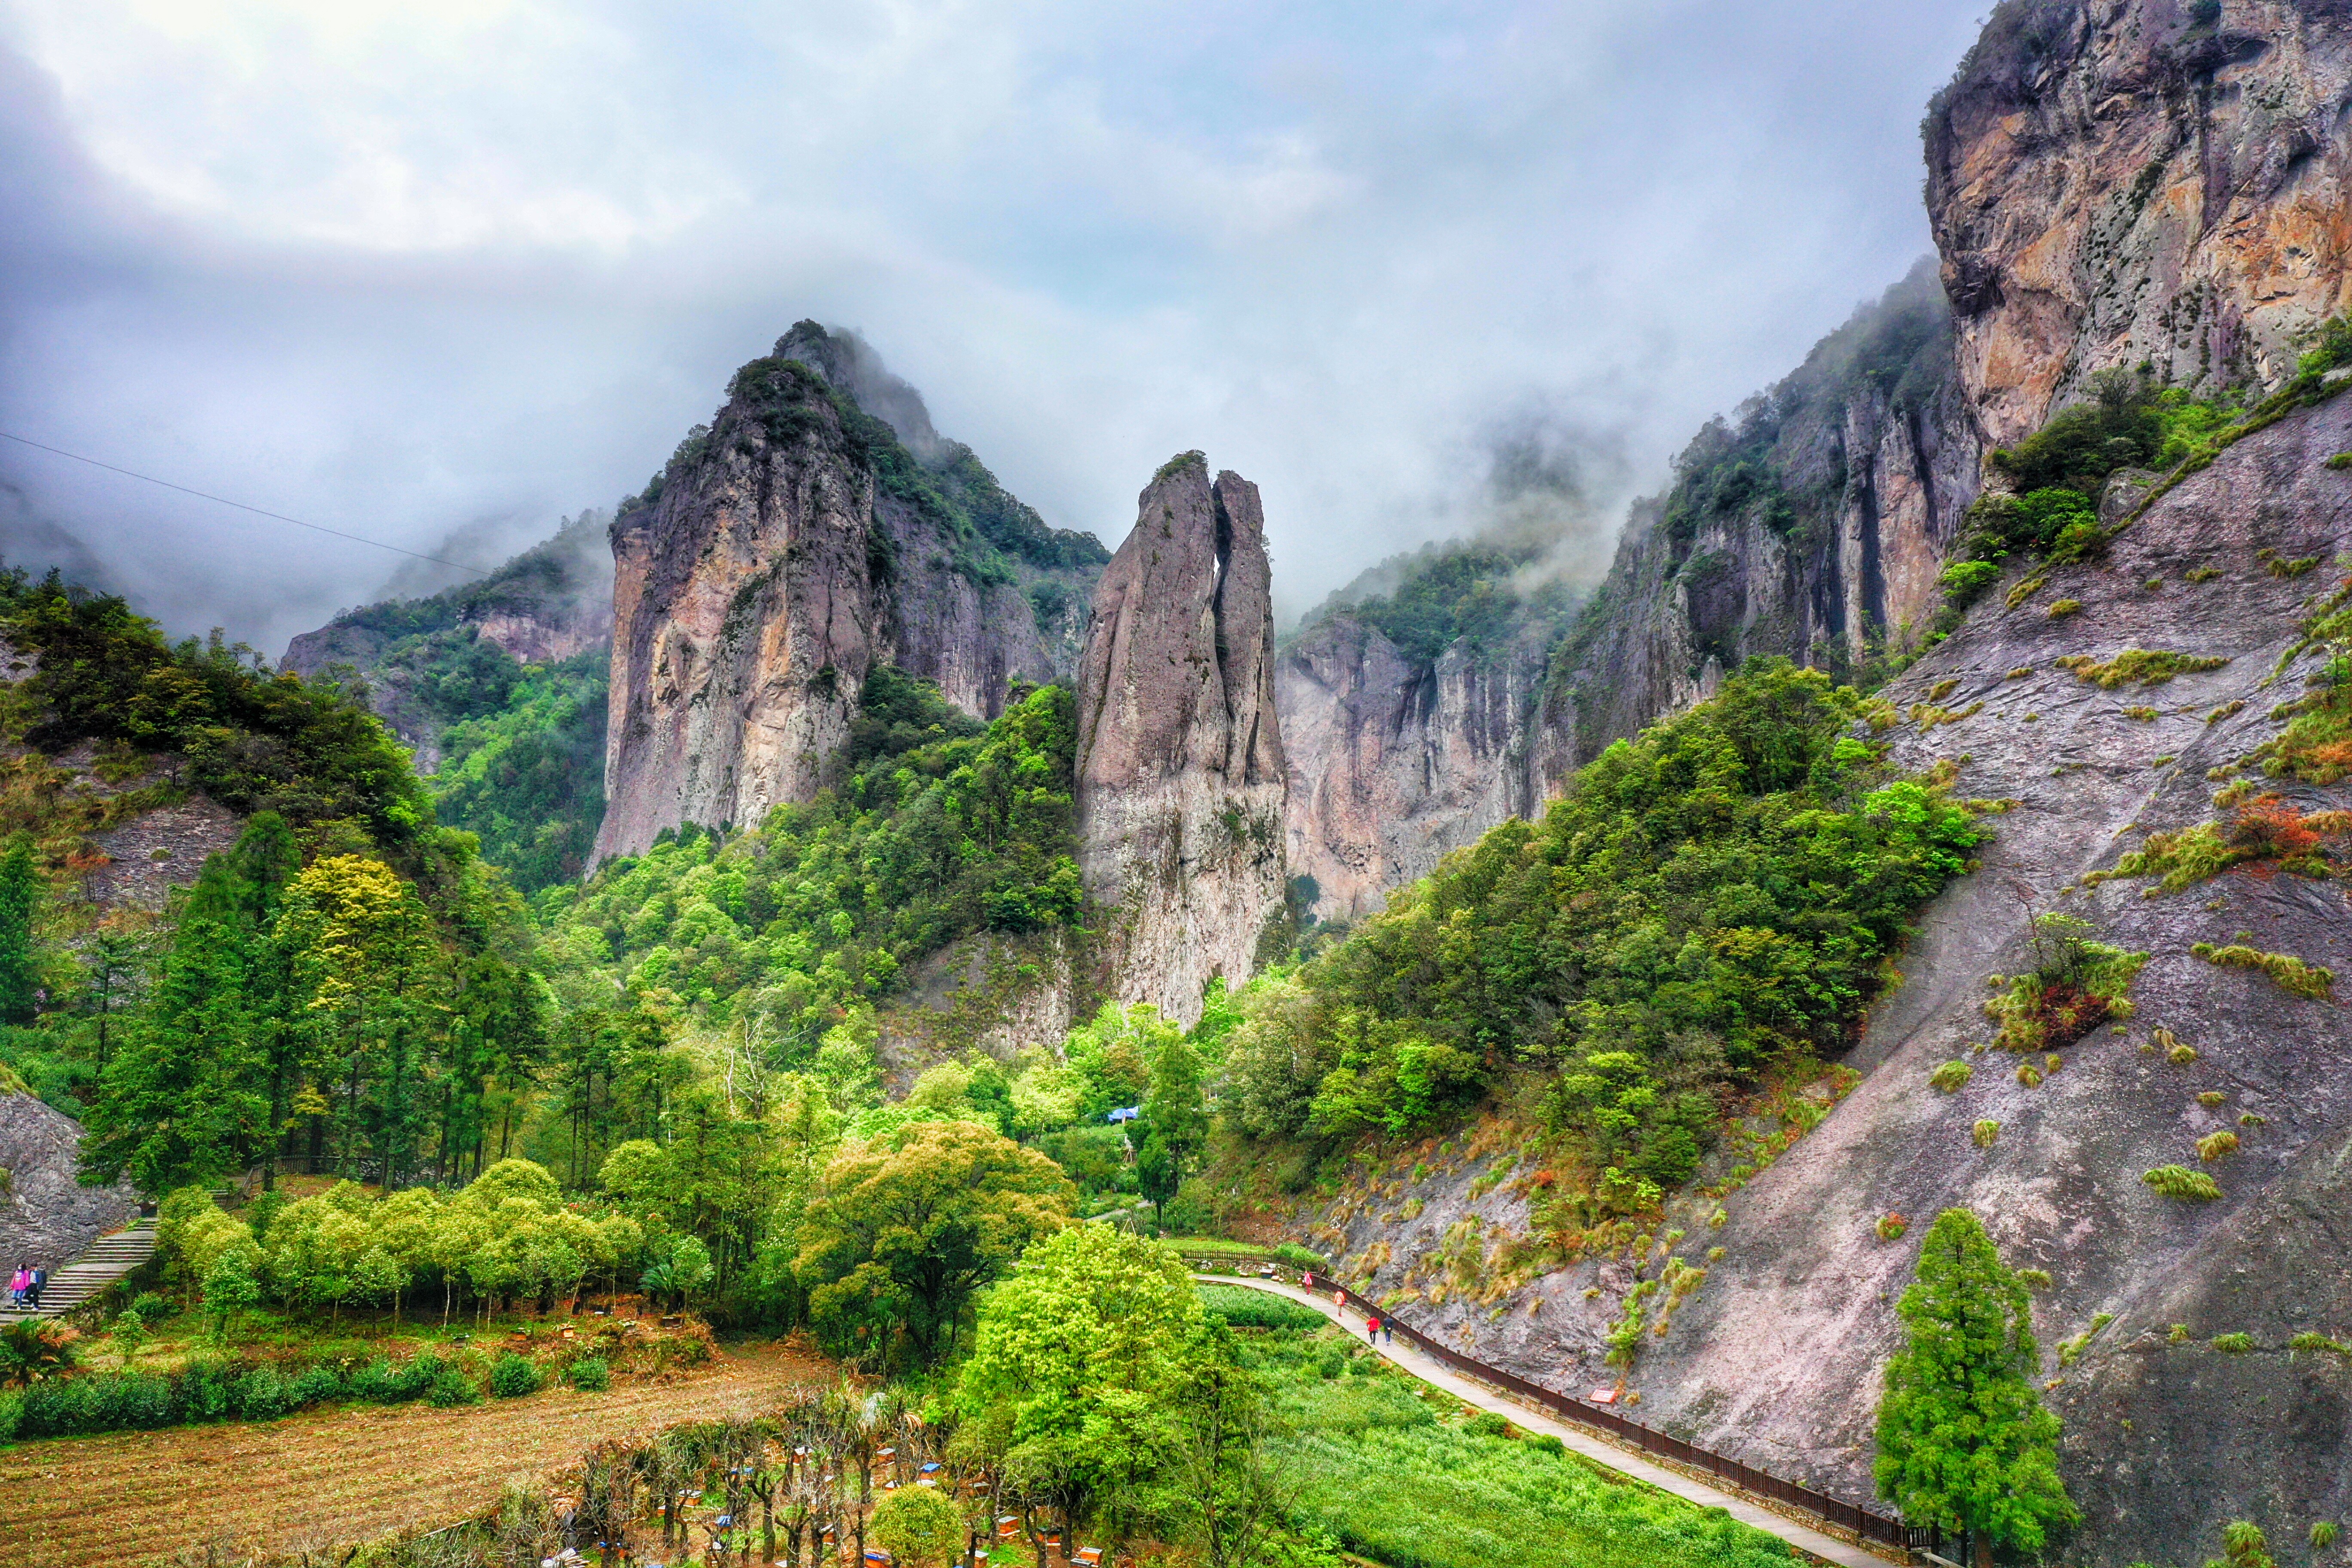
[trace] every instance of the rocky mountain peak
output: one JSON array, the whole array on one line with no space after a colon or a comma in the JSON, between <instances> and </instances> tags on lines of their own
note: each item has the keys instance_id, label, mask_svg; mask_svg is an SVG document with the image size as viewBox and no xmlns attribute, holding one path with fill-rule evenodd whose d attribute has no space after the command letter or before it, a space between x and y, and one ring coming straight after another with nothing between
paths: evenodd
<instances>
[{"instance_id":1,"label":"rocky mountain peak","mask_svg":"<svg viewBox=\"0 0 2352 1568\"><path fill-rule=\"evenodd\" d=\"M1282 825L1287 771L1276 714L1270 579L1258 489L1230 471L1212 479L1202 453L1188 451L1163 466L1139 497L1138 523L1110 562L1095 594L1080 673L1076 783L1083 868L1092 895L1112 910L1111 989L1126 1000L1153 1003L1188 1026L1199 1017L1202 988L1218 974L1236 985L1250 973L1259 935L1283 900Z\"/></svg>"}]
</instances>

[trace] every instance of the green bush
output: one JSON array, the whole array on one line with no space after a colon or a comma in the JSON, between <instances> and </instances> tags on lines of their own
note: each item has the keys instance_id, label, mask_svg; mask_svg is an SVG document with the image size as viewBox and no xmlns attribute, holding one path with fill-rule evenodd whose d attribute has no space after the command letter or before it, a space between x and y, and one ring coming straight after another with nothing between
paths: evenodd
<instances>
[{"instance_id":1,"label":"green bush","mask_svg":"<svg viewBox=\"0 0 2352 1568\"><path fill-rule=\"evenodd\" d=\"M1323 1325L1328 1321L1318 1311L1277 1295L1244 1287L1202 1285L1199 1292L1205 1311L1235 1328L1309 1331Z\"/></svg>"},{"instance_id":2,"label":"green bush","mask_svg":"<svg viewBox=\"0 0 2352 1568\"><path fill-rule=\"evenodd\" d=\"M1497 1438L1507 1438L1511 1431L1510 1423L1499 1414L1483 1410L1475 1413L1464 1425L1464 1430L1475 1436Z\"/></svg>"},{"instance_id":3,"label":"green bush","mask_svg":"<svg viewBox=\"0 0 2352 1568\"><path fill-rule=\"evenodd\" d=\"M162 1295L152 1292L142 1292L131 1302L126 1310L138 1317L143 1323L151 1326L175 1314L178 1309Z\"/></svg>"},{"instance_id":4,"label":"green bush","mask_svg":"<svg viewBox=\"0 0 2352 1568\"><path fill-rule=\"evenodd\" d=\"M294 1405L299 1407L331 1402L343 1397L346 1392L342 1376L335 1366L322 1363L300 1373L292 1382L291 1396Z\"/></svg>"},{"instance_id":5,"label":"green bush","mask_svg":"<svg viewBox=\"0 0 2352 1568\"><path fill-rule=\"evenodd\" d=\"M573 1387L585 1392L604 1392L610 1388L610 1364L602 1357L589 1357L573 1363L566 1375Z\"/></svg>"},{"instance_id":6,"label":"green bush","mask_svg":"<svg viewBox=\"0 0 2352 1568\"><path fill-rule=\"evenodd\" d=\"M435 1377L426 1391L425 1396L431 1405L445 1407L468 1405L480 1402L481 1390L462 1370L452 1366L442 1369Z\"/></svg>"},{"instance_id":7,"label":"green bush","mask_svg":"<svg viewBox=\"0 0 2352 1568\"><path fill-rule=\"evenodd\" d=\"M498 1398L515 1398L536 1393L542 1385L543 1379L540 1368L527 1357L509 1352L499 1356L492 1368L490 1375L490 1393Z\"/></svg>"}]
</instances>

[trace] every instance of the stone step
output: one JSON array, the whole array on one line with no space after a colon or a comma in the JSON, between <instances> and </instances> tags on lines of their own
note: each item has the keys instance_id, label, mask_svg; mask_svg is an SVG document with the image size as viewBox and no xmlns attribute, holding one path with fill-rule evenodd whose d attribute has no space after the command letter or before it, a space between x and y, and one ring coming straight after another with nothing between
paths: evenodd
<instances>
[{"instance_id":1,"label":"stone step","mask_svg":"<svg viewBox=\"0 0 2352 1568\"><path fill-rule=\"evenodd\" d=\"M58 1316L99 1294L152 1258L155 1250L155 1234L152 1220L97 1239L75 1259L51 1271L37 1310L19 1311L0 1305L0 1322Z\"/></svg>"}]
</instances>

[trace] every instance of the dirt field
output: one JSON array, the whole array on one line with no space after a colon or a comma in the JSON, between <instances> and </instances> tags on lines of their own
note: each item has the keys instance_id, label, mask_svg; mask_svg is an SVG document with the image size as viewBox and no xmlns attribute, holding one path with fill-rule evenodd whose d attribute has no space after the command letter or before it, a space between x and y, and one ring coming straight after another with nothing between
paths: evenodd
<instances>
[{"instance_id":1,"label":"dirt field","mask_svg":"<svg viewBox=\"0 0 2352 1568\"><path fill-rule=\"evenodd\" d=\"M825 1381L832 1370L818 1357L775 1345L725 1352L717 1365L668 1384L625 1384L599 1395L562 1389L463 1408L354 1406L275 1421L26 1442L0 1454L0 1560L16 1568L58 1568L169 1562L184 1549L233 1535L242 1549L284 1552L362 1539L405 1524L448 1522L494 1500L505 1481L561 1468L595 1440L697 1419L755 1412L793 1384Z\"/></svg>"}]
</instances>

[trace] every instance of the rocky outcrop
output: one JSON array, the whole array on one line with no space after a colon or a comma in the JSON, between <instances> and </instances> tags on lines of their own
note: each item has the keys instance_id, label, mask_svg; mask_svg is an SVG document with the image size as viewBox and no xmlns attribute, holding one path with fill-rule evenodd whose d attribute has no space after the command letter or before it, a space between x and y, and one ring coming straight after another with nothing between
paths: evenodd
<instances>
[{"instance_id":1,"label":"rocky outcrop","mask_svg":"<svg viewBox=\"0 0 2352 1568\"><path fill-rule=\"evenodd\" d=\"M1283 826L1286 767L1276 710L1269 570L1257 488L1228 471L1211 481L1202 455L1192 451L1167 463L1139 497L1138 521L1097 586L1079 676L1076 794L1082 868L1089 892L1106 910L1109 994L1128 1002L1150 1002L1189 1026L1201 1016L1203 989L1217 975L1236 986L1250 974L1261 933L1284 903Z\"/></svg>"},{"instance_id":2,"label":"rocky outcrop","mask_svg":"<svg viewBox=\"0 0 2352 1568\"><path fill-rule=\"evenodd\" d=\"M1723 672L1752 656L1775 655L1861 677L1887 651L1917 645L1940 603L1939 574L1978 488L1982 442L1951 356L1950 315L1932 264L1927 263L1817 346L1794 374L1742 406L1735 420L1712 422L1677 460L1675 480L1664 498L1634 506L1610 574L1559 656L1565 696L1546 710L1545 723L1568 729L1560 748L1580 764L1610 742L1710 692Z\"/></svg>"},{"instance_id":3,"label":"rocky outcrop","mask_svg":"<svg viewBox=\"0 0 2352 1568\"><path fill-rule=\"evenodd\" d=\"M872 668L887 663L935 682L948 700L982 718L1001 712L1011 682L1067 679L1083 600L1103 554L1090 537L1051 531L1001 489L966 448L936 437L914 391L888 375L856 341L806 321L737 374L711 426L692 435L645 495L625 507L611 529L616 572L604 820L595 858L640 852L666 827L759 823L774 805L808 799L826 778Z\"/></svg>"},{"instance_id":4,"label":"rocky outcrop","mask_svg":"<svg viewBox=\"0 0 2352 1568\"><path fill-rule=\"evenodd\" d=\"M2212 777L2248 773L2299 812L2352 809L2352 788L2263 779L2245 759L2282 727L2273 710L2320 673L2326 649L2305 647L2301 621L2341 579L2285 565L2352 552L2351 479L2325 462L2352 446L2352 396L2342 396L2243 440L2161 499L2097 561L2053 569L2044 590L2011 610L1998 590L1885 694L1896 710L1958 716L1884 731L1898 767L1950 770L1956 794L1999 804L1980 868L1934 903L1848 1064L1864 1075L1820 1125L1721 1205L1683 1198L1665 1221L1705 1281L1643 1344L1630 1379L1647 1423L1840 1495L1867 1499L1874 1409L1926 1221L1957 1205L1982 1216L2012 1263L2050 1272L2035 1309L2052 1403L2067 1423L2062 1469L2087 1522L2065 1559L2102 1568L2210 1553L2221 1521L2255 1519L2279 1542L2352 1509L2343 1444L2352 1368L2336 1353L2289 1353L2297 1333L2345 1339L2352 1286L2342 1264L2344 1168L2352 1152L2352 1026L2340 1002L2352 934L2341 885L2252 864L2165 895L2139 878L2094 881L2147 836L2222 818ZM1461 1258L1453 1295L1399 1310L1494 1364L1570 1392L1610 1380L1605 1341L1633 1278L1622 1261L1596 1259L1494 1290L1530 1225L1525 1191L1482 1157L1404 1185L1360 1181L1325 1233L1383 1294L1433 1258ZM2100 940L2150 955L2133 989L2134 1018L2067 1049L2062 1069L2029 1086L1987 1042L1987 977L2027 969L2027 921L2053 907L2094 921ZM2057 662L2135 647L2228 660L2152 686L2105 687ZM2315 1000L2192 952L2199 942L2293 954L2337 972L2335 997ZM2204 1205L2159 1197L2139 1177L2167 1163L2210 1170L2223 1195ZM1956 1058L1976 1069L1959 1092L1938 1092L1928 1074ZM2206 1164L2197 1140L2223 1130L2241 1137L2237 1153ZM1912 1221L1905 1238L1883 1241L1875 1222L1892 1211ZM2195 1048L2184 1062L2158 1047L2157 1028ZM2242 1331L2253 1348L2232 1355L2211 1342ZM1979 1119L2000 1126L1990 1150L1971 1135ZM1702 1178L1727 1179L1727 1152ZM2079 1360L2056 1352L2082 1333Z\"/></svg>"},{"instance_id":5,"label":"rocky outcrop","mask_svg":"<svg viewBox=\"0 0 2352 1568\"><path fill-rule=\"evenodd\" d=\"M2172 0L2013 0L1999 9L1951 85L1935 100L1926 124L1928 204L1947 288L1957 309L1958 368L1990 440L2004 445L2030 434L2102 369L2146 364L2171 383L2205 389L2245 382L2273 387L2292 374L2299 339L2318 322L2352 306L2352 31L2339 0L2230 0L2222 5Z\"/></svg>"},{"instance_id":6,"label":"rocky outcrop","mask_svg":"<svg viewBox=\"0 0 2352 1568\"><path fill-rule=\"evenodd\" d=\"M1276 667L1276 701L1289 767L1286 835L1287 873L1315 879L1314 912L1323 919L1350 920L1380 910L1389 891L1432 870L1444 853L1471 842L1507 816L1534 815L1564 777L1566 758L1538 718L1555 629L1547 622L1524 627L1500 649L1455 643L1432 661L1417 660L1362 618L1341 612L1309 626L1283 649Z\"/></svg>"},{"instance_id":7,"label":"rocky outcrop","mask_svg":"<svg viewBox=\"0 0 2352 1568\"><path fill-rule=\"evenodd\" d=\"M0 1091L0 1169L7 1173L0 1186L0 1256L9 1271L29 1260L54 1272L102 1235L122 1226L138 1213L139 1197L128 1180L106 1186L85 1186L79 1180L79 1150L83 1130L77 1121L29 1094Z\"/></svg>"}]
</instances>

